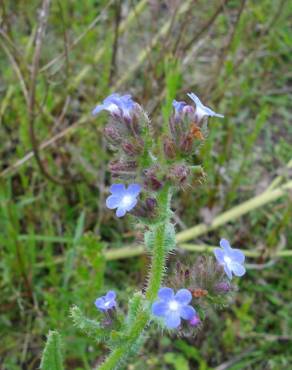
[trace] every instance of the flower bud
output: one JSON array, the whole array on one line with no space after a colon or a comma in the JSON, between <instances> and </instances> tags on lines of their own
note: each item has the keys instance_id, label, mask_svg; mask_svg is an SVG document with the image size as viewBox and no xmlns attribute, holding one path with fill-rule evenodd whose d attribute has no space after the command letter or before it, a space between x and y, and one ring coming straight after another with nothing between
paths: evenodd
<instances>
[{"instance_id":1,"label":"flower bud","mask_svg":"<svg viewBox=\"0 0 292 370\"><path fill-rule=\"evenodd\" d=\"M117 160L109 163L109 169L113 175L125 174L134 172L137 168L137 164L136 161L127 161Z\"/></svg>"},{"instance_id":2,"label":"flower bud","mask_svg":"<svg viewBox=\"0 0 292 370\"><path fill-rule=\"evenodd\" d=\"M198 315L196 313L190 321L189 319L189 324L194 327L196 327L201 324L201 321Z\"/></svg>"},{"instance_id":3,"label":"flower bud","mask_svg":"<svg viewBox=\"0 0 292 370\"><path fill-rule=\"evenodd\" d=\"M173 141L167 137L164 142L163 144L164 148L164 152L167 158L167 159L171 159L175 158L176 154L175 145Z\"/></svg>"},{"instance_id":4,"label":"flower bud","mask_svg":"<svg viewBox=\"0 0 292 370\"><path fill-rule=\"evenodd\" d=\"M145 177L145 186L151 189L152 190L156 191L162 188L163 184L162 181L161 181L158 179L156 174L158 170L158 168L154 167L156 168L151 168L144 171Z\"/></svg>"},{"instance_id":5,"label":"flower bud","mask_svg":"<svg viewBox=\"0 0 292 370\"><path fill-rule=\"evenodd\" d=\"M195 111L194 107L190 105L185 105L183 109L183 113L187 115L192 118L193 116L194 118Z\"/></svg>"},{"instance_id":6,"label":"flower bud","mask_svg":"<svg viewBox=\"0 0 292 370\"><path fill-rule=\"evenodd\" d=\"M180 149L181 149L183 153L188 154L190 154L192 151L193 147L193 143L194 139L192 135L190 134L186 134L188 135L184 135L181 139L180 145Z\"/></svg>"},{"instance_id":7,"label":"flower bud","mask_svg":"<svg viewBox=\"0 0 292 370\"><path fill-rule=\"evenodd\" d=\"M188 166L184 165L175 165L170 169L169 178L172 181L176 184L180 186L184 185L186 182L190 173L190 170Z\"/></svg>"},{"instance_id":8,"label":"flower bud","mask_svg":"<svg viewBox=\"0 0 292 370\"><path fill-rule=\"evenodd\" d=\"M149 211L153 212L157 206L157 200L154 198L147 198L145 202L146 206Z\"/></svg>"},{"instance_id":9,"label":"flower bud","mask_svg":"<svg viewBox=\"0 0 292 370\"><path fill-rule=\"evenodd\" d=\"M232 288L230 284L231 283L225 282L221 282L215 285L215 290L220 293L228 293Z\"/></svg>"},{"instance_id":10,"label":"flower bud","mask_svg":"<svg viewBox=\"0 0 292 370\"><path fill-rule=\"evenodd\" d=\"M132 157L133 156L135 156L141 153L141 147L137 146L139 145L135 145L132 143L127 142L122 144L122 148L126 154Z\"/></svg>"},{"instance_id":11,"label":"flower bud","mask_svg":"<svg viewBox=\"0 0 292 370\"><path fill-rule=\"evenodd\" d=\"M119 144L122 142L122 138L119 132L116 127L111 125L107 125L104 129L104 131L106 138L110 140L111 142L115 144Z\"/></svg>"},{"instance_id":12,"label":"flower bud","mask_svg":"<svg viewBox=\"0 0 292 370\"><path fill-rule=\"evenodd\" d=\"M147 198L144 203L140 201L139 203L131 213L133 215L137 217L151 219L155 217L156 215L156 211L157 203L156 199L152 198Z\"/></svg>"}]
</instances>

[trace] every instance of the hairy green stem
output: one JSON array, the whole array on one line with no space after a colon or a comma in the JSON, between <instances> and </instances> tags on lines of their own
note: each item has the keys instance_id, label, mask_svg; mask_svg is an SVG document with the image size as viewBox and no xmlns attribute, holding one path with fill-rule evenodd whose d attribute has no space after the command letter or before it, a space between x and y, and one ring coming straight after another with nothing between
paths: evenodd
<instances>
[{"instance_id":1,"label":"hairy green stem","mask_svg":"<svg viewBox=\"0 0 292 370\"><path fill-rule=\"evenodd\" d=\"M170 214L170 197L171 199L170 191L171 191L169 187L165 187L167 188L161 192L159 199L160 211L160 215L163 219L163 222L157 226L155 233L155 238L153 254L148 286L146 294L146 298L152 302L155 298L161 284L165 268L166 249L165 246L166 229L169 222Z\"/></svg>"},{"instance_id":2,"label":"hairy green stem","mask_svg":"<svg viewBox=\"0 0 292 370\"><path fill-rule=\"evenodd\" d=\"M148 302L145 308L137 313L133 320L123 344L114 349L99 368L99 370L109 370L118 369L121 364L128 358L131 353L131 351L141 336L150 319L150 305L155 299L162 282L163 275L165 270L165 262L167 253L165 244L167 227L168 226L171 213L170 208L171 189L167 184L164 189L163 188L158 196L159 216L161 221L157 225L153 226L154 238L152 257L148 286L146 292L146 298Z\"/></svg>"}]
</instances>

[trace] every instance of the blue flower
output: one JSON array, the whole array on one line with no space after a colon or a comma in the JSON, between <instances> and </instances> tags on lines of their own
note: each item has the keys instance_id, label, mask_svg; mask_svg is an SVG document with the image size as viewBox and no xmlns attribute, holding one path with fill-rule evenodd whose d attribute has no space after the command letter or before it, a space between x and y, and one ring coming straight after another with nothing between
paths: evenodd
<instances>
[{"instance_id":1,"label":"blue flower","mask_svg":"<svg viewBox=\"0 0 292 370\"><path fill-rule=\"evenodd\" d=\"M174 107L176 115L177 114L181 114L183 112L183 108L187 105L187 103L183 101L179 101L173 100L172 106Z\"/></svg>"},{"instance_id":2,"label":"blue flower","mask_svg":"<svg viewBox=\"0 0 292 370\"><path fill-rule=\"evenodd\" d=\"M177 328L181 323L181 318L187 320L191 320L195 316L196 312L194 308L188 304L192 301L192 296L189 290L185 289L180 289L175 295L173 289L166 287L162 287L164 288L160 288L158 294L159 300L155 301L152 306L152 314L156 316L164 318L165 324L168 328Z\"/></svg>"},{"instance_id":3,"label":"blue flower","mask_svg":"<svg viewBox=\"0 0 292 370\"><path fill-rule=\"evenodd\" d=\"M95 305L99 310L104 312L113 308L114 307L116 307L116 303L115 298L116 298L116 294L114 291L110 291L104 296L100 297L95 300Z\"/></svg>"},{"instance_id":4,"label":"blue flower","mask_svg":"<svg viewBox=\"0 0 292 370\"><path fill-rule=\"evenodd\" d=\"M196 114L198 118L198 121L202 121L200 120L205 116L213 116L221 118L225 117L224 116L215 112L208 107L204 106L198 97L193 93L188 93L187 95L192 99L196 106Z\"/></svg>"},{"instance_id":5,"label":"blue flower","mask_svg":"<svg viewBox=\"0 0 292 370\"><path fill-rule=\"evenodd\" d=\"M137 202L137 197L141 191L141 186L137 184L130 184L127 190L124 184L113 184L110 188L111 195L106 199L106 205L109 209L113 209L117 208L116 213L117 217L122 217L136 206Z\"/></svg>"},{"instance_id":6,"label":"blue flower","mask_svg":"<svg viewBox=\"0 0 292 370\"><path fill-rule=\"evenodd\" d=\"M175 112L175 116L181 118L186 114L194 115L195 111L193 107L194 106L189 105L185 102L183 101L179 101L173 100L172 106L174 107Z\"/></svg>"},{"instance_id":7,"label":"blue flower","mask_svg":"<svg viewBox=\"0 0 292 370\"><path fill-rule=\"evenodd\" d=\"M98 105L93 109L92 114L95 115L99 114L102 110L105 110L111 113L111 114L120 116L122 115L127 118L131 118L131 115L136 103L133 101L131 95L122 95L115 93L110 95L105 99L104 100L102 104Z\"/></svg>"},{"instance_id":8,"label":"blue flower","mask_svg":"<svg viewBox=\"0 0 292 370\"><path fill-rule=\"evenodd\" d=\"M224 270L227 275L229 279L232 279L232 272L236 276L243 276L246 271L244 266L243 266L245 258L244 254L240 250L231 248L229 241L225 239L221 239L220 244L221 248L215 248L214 251L215 256L219 264L223 266Z\"/></svg>"}]
</instances>

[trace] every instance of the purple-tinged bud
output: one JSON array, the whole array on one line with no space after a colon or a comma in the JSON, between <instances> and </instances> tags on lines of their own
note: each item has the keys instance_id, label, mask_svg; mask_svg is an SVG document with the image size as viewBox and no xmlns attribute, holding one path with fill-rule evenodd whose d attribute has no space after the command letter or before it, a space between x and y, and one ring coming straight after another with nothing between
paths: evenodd
<instances>
[{"instance_id":1,"label":"purple-tinged bud","mask_svg":"<svg viewBox=\"0 0 292 370\"><path fill-rule=\"evenodd\" d=\"M145 177L145 186L151 189L152 190L156 191L162 188L163 184L157 177L156 175L158 168L151 168L144 171Z\"/></svg>"},{"instance_id":2,"label":"purple-tinged bud","mask_svg":"<svg viewBox=\"0 0 292 370\"><path fill-rule=\"evenodd\" d=\"M156 212L157 203L156 199L152 198L147 198L144 203L140 201L139 203L131 213L135 216L138 217L151 219L155 217L156 216Z\"/></svg>"},{"instance_id":3,"label":"purple-tinged bud","mask_svg":"<svg viewBox=\"0 0 292 370\"><path fill-rule=\"evenodd\" d=\"M164 152L167 158L168 159L172 159L176 157L176 154L175 145L173 141L167 137L164 142Z\"/></svg>"},{"instance_id":4,"label":"purple-tinged bud","mask_svg":"<svg viewBox=\"0 0 292 370\"><path fill-rule=\"evenodd\" d=\"M155 176L151 176L148 180L148 184L152 190L157 191L162 188L163 184L162 182L158 180Z\"/></svg>"},{"instance_id":5,"label":"purple-tinged bud","mask_svg":"<svg viewBox=\"0 0 292 370\"><path fill-rule=\"evenodd\" d=\"M216 283L215 289L217 292L224 293L228 293L232 288L230 284L231 283L225 282L221 282L217 284Z\"/></svg>"},{"instance_id":6,"label":"purple-tinged bud","mask_svg":"<svg viewBox=\"0 0 292 370\"><path fill-rule=\"evenodd\" d=\"M189 269L186 269L184 273L184 277L185 279L189 279L190 277L190 273Z\"/></svg>"},{"instance_id":7,"label":"purple-tinged bud","mask_svg":"<svg viewBox=\"0 0 292 370\"><path fill-rule=\"evenodd\" d=\"M154 211L157 206L157 200L154 198L148 198L145 200L145 204L148 210L152 212Z\"/></svg>"},{"instance_id":8,"label":"purple-tinged bud","mask_svg":"<svg viewBox=\"0 0 292 370\"><path fill-rule=\"evenodd\" d=\"M185 165L175 165L170 169L169 178L169 179L173 181L180 186L185 184L190 173L190 169Z\"/></svg>"},{"instance_id":9,"label":"purple-tinged bud","mask_svg":"<svg viewBox=\"0 0 292 370\"><path fill-rule=\"evenodd\" d=\"M105 136L111 141L117 144L120 144L122 140L122 138L119 132L116 127L112 126L106 126L104 130Z\"/></svg>"},{"instance_id":10,"label":"purple-tinged bud","mask_svg":"<svg viewBox=\"0 0 292 370\"><path fill-rule=\"evenodd\" d=\"M189 319L189 324L194 327L196 327L200 325L201 323L201 321L198 315L196 313L190 321Z\"/></svg>"},{"instance_id":11,"label":"purple-tinged bud","mask_svg":"<svg viewBox=\"0 0 292 370\"><path fill-rule=\"evenodd\" d=\"M136 161L120 161L116 160L118 161L113 161L109 163L109 170L114 174L115 172L115 174L131 172L135 171L137 169L137 165Z\"/></svg>"},{"instance_id":12,"label":"purple-tinged bud","mask_svg":"<svg viewBox=\"0 0 292 370\"><path fill-rule=\"evenodd\" d=\"M192 152L193 147L193 143L194 139L192 135L188 134L182 137L180 144L180 149L186 154L188 154Z\"/></svg>"},{"instance_id":13,"label":"purple-tinged bud","mask_svg":"<svg viewBox=\"0 0 292 370\"><path fill-rule=\"evenodd\" d=\"M195 112L195 110L193 106L189 105L185 105L183 109L183 113L188 115L192 117L194 116Z\"/></svg>"},{"instance_id":14,"label":"purple-tinged bud","mask_svg":"<svg viewBox=\"0 0 292 370\"><path fill-rule=\"evenodd\" d=\"M141 146L140 148L137 144L136 147L134 144L127 142L122 144L122 148L127 155L131 156L135 156L141 153Z\"/></svg>"}]
</instances>

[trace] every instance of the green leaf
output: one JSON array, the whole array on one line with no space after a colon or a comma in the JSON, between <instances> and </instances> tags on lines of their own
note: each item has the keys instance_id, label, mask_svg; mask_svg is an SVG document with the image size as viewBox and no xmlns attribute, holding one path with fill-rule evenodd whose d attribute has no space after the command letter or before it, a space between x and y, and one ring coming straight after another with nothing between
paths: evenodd
<instances>
[{"instance_id":1,"label":"green leaf","mask_svg":"<svg viewBox=\"0 0 292 370\"><path fill-rule=\"evenodd\" d=\"M127 318L127 325L129 326L132 324L138 313L142 308L143 302L143 296L141 292L136 292L130 300L129 302L129 306Z\"/></svg>"},{"instance_id":2,"label":"green leaf","mask_svg":"<svg viewBox=\"0 0 292 370\"><path fill-rule=\"evenodd\" d=\"M77 327L90 337L94 338L97 342L105 342L109 337L109 330L102 327L99 322L96 321L92 319L87 318L80 309L79 307L75 306L73 306L70 310L70 315L73 321L75 326Z\"/></svg>"},{"instance_id":3,"label":"green leaf","mask_svg":"<svg viewBox=\"0 0 292 370\"><path fill-rule=\"evenodd\" d=\"M50 331L48 335L48 336L46 344L42 357L40 367L41 370L64 370L63 363L63 361L61 353L61 346L62 346L60 334L56 331Z\"/></svg>"}]
</instances>

